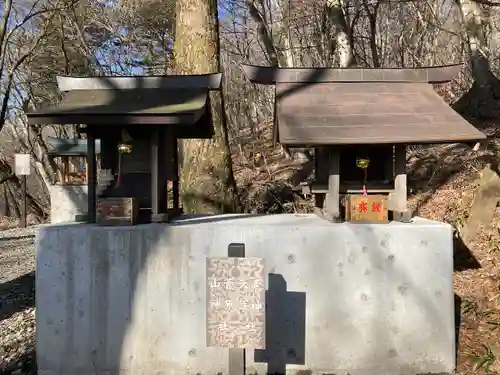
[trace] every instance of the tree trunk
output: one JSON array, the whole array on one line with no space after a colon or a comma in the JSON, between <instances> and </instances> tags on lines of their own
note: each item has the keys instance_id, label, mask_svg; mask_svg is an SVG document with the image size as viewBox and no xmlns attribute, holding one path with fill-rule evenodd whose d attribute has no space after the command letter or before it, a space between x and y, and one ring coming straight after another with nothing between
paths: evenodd
<instances>
[{"instance_id":1,"label":"tree trunk","mask_svg":"<svg viewBox=\"0 0 500 375\"><path fill-rule=\"evenodd\" d=\"M456 110L466 115L478 118L496 118L500 113L500 108L496 100L500 98L500 83L491 70L488 58L488 44L486 38L484 29L485 25L481 9L478 3L473 0L461 0L457 2L461 10L463 26L468 48L473 83L471 88L455 105Z\"/></svg>"},{"instance_id":2,"label":"tree trunk","mask_svg":"<svg viewBox=\"0 0 500 375\"><path fill-rule=\"evenodd\" d=\"M215 136L210 140L185 140L182 145L182 160L181 183L183 190L184 209L188 211L221 213L238 211L240 207L236 184L233 172L224 104L223 95L215 92L210 94L210 98L214 119ZM175 67L178 74L202 74L220 72L220 52L217 4L217 0L178 0L176 8L176 30L174 50Z\"/></svg>"},{"instance_id":3,"label":"tree trunk","mask_svg":"<svg viewBox=\"0 0 500 375\"><path fill-rule=\"evenodd\" d=\"M335 53L338 58L340 67L347 68L355 64L353 52L353 47L350 42L351 40L350 35L351 31L346 21L343 6L343 0L326 0L324 17L326 17L327 21L331 28L331 36L330 34L332 45L331 52L332 58Z\"/></svg>"},{"instance_id":4,"label":"tree trunk","mask_svg":"<svg viewBox=\"0 0 500 375\"><path fill-rule=\"evenodd\" d=\"M9 217L15 218L19 218L20 216L19 201L18 199L13 193L9 183L8 182L4 184L4 188L6 192L6 196L7 198L6 202L8 206L8 212Z\"/></svg>"},{"instance_id":5,"label":"tree trunk","mask_svg":"<svg viewBox=\"0 0 500 375\"><path fill-rule=\"evenodd\" d=\"M1 198L0 201L0 217L6 217L10 216L9 204L7 191L5 183L4 185L0 185Z\"/></svg>"},{"instance_id":6,"label":"tree trunk","mask_svg":"<svg viewBox=\"0 0 500 375\"><path fill-rule=\"evenodd\" d=\"M26 193L27 213L31 213L36 217L42 219L48 216L48 210L42 206L36 198L34 197L27 191ZM14 206L18 216L16 217L20 217L21 198L21 194L22 186L20 181L16 175L12 180L6 183L12 195L15 200L15 204Z\"/></svg>"},{"instance_id":7,"label":"tree trunk","mask_svg":"<svg viewBox=\"0 0 500 375\"><path fill-rule=\"evenodd\" d=\"M22 186L20 180L12 171L8 163L0 159L0 169L1 171L0 186L3 191L4 204L8 206L4 208L6 216L15 217L20 217L21 190ZM34 214L37 218L43 218L47 217L49 212L48 207L44 207L39 200L38 200L28 192L26 196L28 213Z\"/></svg>"},{"instance_id":8,"label":"tree trunk","mask_svg":"<svg viewBox=\"0 0 500 375\"><path fill-rule=\"evenodd\" d=\"M290 40L290 31L287 24L284 19L283 13L283 3L278 0L270 0L269 3L271 17L270 18L271 22L269 26L272 34L271 38L281 40L281 47L280 45L281 55L279 61L280 67L290 68L295 67L292 48L292 44ZM276 44L275 40L272 42Z\"/></svg>"}]
</instances>

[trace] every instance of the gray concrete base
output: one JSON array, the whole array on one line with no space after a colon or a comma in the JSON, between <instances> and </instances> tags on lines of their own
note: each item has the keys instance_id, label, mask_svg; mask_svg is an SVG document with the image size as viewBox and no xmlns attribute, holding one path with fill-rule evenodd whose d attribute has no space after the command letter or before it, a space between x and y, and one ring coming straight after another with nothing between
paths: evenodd
<instances>
[{"instance_id":1,"label":"gray concrete base","mask_svg":"<svg viewBox=\"0 0 500 375\"><path fill-rule=\"evenodd\" d=\"M257 217L239 216L219 216L185 219L169 224L153 224L130 227L102 227L80 224L41 227L37 234L37 353L40 375L117 374L144 375L227 374L228 349L206 348L205 323L205 258L211 256L226 256L228 244L245 243L247 256L264 257L268 274L266 351L247 351L247 373L288 372L343 374L408 374L453 372L455 364L452 228L448 225L420 219L411 224L393 223L385 225L355 224L331 224L312 215L275 215Z\"/></svg>"}]
</instances>

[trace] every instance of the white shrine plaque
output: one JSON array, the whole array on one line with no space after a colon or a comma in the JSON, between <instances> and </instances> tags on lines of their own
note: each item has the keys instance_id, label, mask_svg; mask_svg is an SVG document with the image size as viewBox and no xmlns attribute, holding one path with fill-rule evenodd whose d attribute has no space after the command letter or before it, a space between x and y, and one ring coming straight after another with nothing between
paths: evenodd
<instances>
[{"instance_id":1,"label":"white shrine plaque","mask_svg":"<svg viewBox=\"0 0 500 375\"><path fill-rule=\"evenodd\" d=\"M30 174L30 166L31 164L30 159L30 155L28 154L15 154L15 173L17 176L28 175Z\"/></svg>"},{"instance_id":2,"label":"white shrine plaque","mask_svg":"<svg viewBox=\"0 0 500 375\"><path fill-rule=\"evenodd\" d=\"M223 258L207 258L207 346L212 347L238 348L245 349L265 349L265 273L264 260L260 258L247 258L225 257Z\"/></svg>"}]
</instances>

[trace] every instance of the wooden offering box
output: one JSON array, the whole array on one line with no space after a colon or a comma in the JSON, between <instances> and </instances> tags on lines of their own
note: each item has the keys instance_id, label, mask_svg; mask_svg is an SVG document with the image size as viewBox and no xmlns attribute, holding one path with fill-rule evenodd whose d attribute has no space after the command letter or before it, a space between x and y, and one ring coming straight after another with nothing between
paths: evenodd
<instances>
[{"instance_id":1,"label":"wooden offering box","mask_svg":"<svg viewBox=\"0 0 500 375\"><path fill-rule=\"evenodd\" d=\"M346 197L345 209L346 207L345 218L346 221L358 222L360 221L367 222L388 223L388 197L385 195L369 195L365 196L361 195L350 195Z\"/></svg>"},{"instance_id":2,"label":"wooden offering box","mask_svg":"<svg viewBox=\"0 0 500 375\"><path fill-rule=\"evenodd\" d=\"M139 206L136 198L131 198L114 197L110 198L101 198L98 200L97 215L97 225L118 226L134 225L138 223Z\"/></svg>"}]
</instances>

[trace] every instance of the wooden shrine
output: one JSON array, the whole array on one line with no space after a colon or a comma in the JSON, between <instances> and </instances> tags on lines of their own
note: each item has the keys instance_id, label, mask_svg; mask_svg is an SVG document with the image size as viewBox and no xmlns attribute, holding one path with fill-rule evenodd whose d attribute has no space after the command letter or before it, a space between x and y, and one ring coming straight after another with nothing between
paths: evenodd
<instances>
[{"instance_id":1,"label":"wooden shrine","mask_svg":"<svg viewBox=\"0 0 500 375\"><path fill-rule=\"evenodd\" d=\"M220 90L222 74L132 77L101 77L83 78L57 77L59 89L62 93L62 101L56 106L44 106L27 114L29 124L47 125L52 124L70 125L82 124L80 131L86 135L88 202L87 222L108 225L126 225L148 222L164 222L181 213L179 178L178 143L180 139L193 138L204 139L213 137L213 129L209 90ZM96 161L96 139L100 147L100 164L98 169Z\"/></svg>"},{"instance_id":2,"label":"wooden shrine","mask_svg":"<svg viewBox=\"0 0 500 375\"><path fill-rule=\"evenodd\" d=\"M48 155L59 168L59 172L54 181L56 185L70 186L81 185L87 185L87 143L85 139L67 139L48 136L46 142L48 151ZM100 141L96 140L96 154L98 165L100 161Z\"/></svg>"},{"instance_id":3,"label":"wooden shrine","mask_svg":"<svg viewBox=\"0 0 500 375\"><path fill-rule=\"evenodd\" d=\"M329 220L336 221L350 220L357 221L367 220L383 222L389 219L404 221L409 217L407 206L406 149L410 144L443 143L475 143L483 140L487 137L448 106L434 90L432 84L450 82L459 72L463 65L410 69L357 69L314 68L284 69L243 65L242 70L251 83L276 85L274 140L290 147L311 147L315 149L315 182L301 186L304 192L314 194L317 212Z\"/></svg>"}]
</instances>

